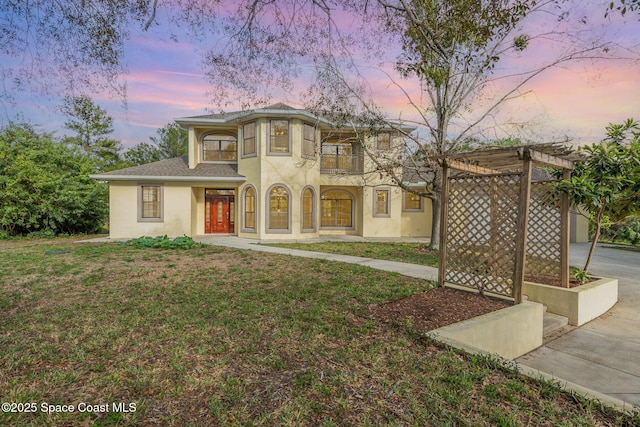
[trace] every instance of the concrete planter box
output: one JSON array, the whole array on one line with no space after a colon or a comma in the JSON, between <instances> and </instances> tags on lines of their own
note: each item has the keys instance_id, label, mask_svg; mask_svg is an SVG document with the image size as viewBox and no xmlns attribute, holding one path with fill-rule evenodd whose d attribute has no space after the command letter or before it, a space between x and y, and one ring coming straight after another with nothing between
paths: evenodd
<instances>
[{"instance_id":1,"label":"concrete planter box","mask_svg":"<svg viewBox=\"0 0 640 427\"><path fill-rule=\"evenodd\" d=\"M542 345L543 333L543 305L528 301L471 319L430 331L428 335L438 340L473 353L483 353L496 354L504 358L512 360L533 350Z\"/></svg>"},{"instance_id":2,"label":"concrete planter box","mask_svg":"<svg viewBox=\"0 0 640 427\"><path fill-rule=\"evenodd\" d=\"M618 301L618 279L601 278L584 285L570 289L524 281L522 293L527 296L528 301L537 302L546 306L548 312L567 317L570 325L580 326L598 317L608 311Z\"/></svg>"}]
</instances>

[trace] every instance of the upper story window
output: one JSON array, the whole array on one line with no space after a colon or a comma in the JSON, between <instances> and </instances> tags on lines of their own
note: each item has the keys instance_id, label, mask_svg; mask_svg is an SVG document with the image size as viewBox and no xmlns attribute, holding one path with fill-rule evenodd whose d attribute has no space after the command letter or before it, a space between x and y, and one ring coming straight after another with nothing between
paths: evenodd
<instances>
[{"instance_id":1,"label":"upper story window","mask_svg":"<svg viewBox=\"0 0 640 427\"><path fill-rule=\"evenodd\" d=\"M357 146L353 145L351 137L343 137L339 135L329 136L322 137L321 152L321 173L362 173L363 169L363 158L358 152Z\"/></svg>"},{"instance_id":2,"label":"upper story window","mask_svg":"<svg viewBox=\"0 0 640 427\"><path fill-rule=\"evenodd\" d=\"M391 133L389 132L381 132L383 133L379 133L376 137L376 150L384 151L385 150L390 150L391 148Z\"/></svg>"},{"instance_id":3,"label":"upper story window","mask_svg":"<svg viewBox=\"0 0 640 427\"><path fill-rule=\"evenodd\" d=\"M353 166L353 146L349 143L323 143L322 148L322 169L332 169L351 170Z\"/></svg>"},{"instance_id":4,"label":"upper story window","mask_svg":"<svg viewBox=\"0 0 640 427\"><path fill-rule=\"evenodd\" d=\"M243 151L242 153L243 157L248 157L256 155L256 126L255 122L251 122L243 125L242 129L243 147Z\"/></svg>"},{"instance_id":5,"label":"upper story window","mask_svg":"<svg viewBox=\"0 0 640 427\"><path fill-rule=\"evenodd\" d=\"M289 121L287 120L274 119L269 121L269 132L270 134L268 148L268 154L277 155L288 155L291 153L290 144L290 136Z\"/></svg>"},{"instance_id":6,"label":"upper story window","mask_svg":"<svg viewBox=\"0 0 640 427\"><path fill-rule=\"evenodd\" d=\"M227 135L222 135L210 134L203 137L202 144L202 161L214 161L233 162L237 161L237 142L235 137Z\"/></svg>"},{"instance_id":7,"label":"upper story window","mask_svg":"<svg viewBox=\"0 0 640 427\"><path fill-rule=\"evenodd\" d=\"M302 154L305 157L316 158L316 130L315 126L305 123L303 126Z\"/></svg>"}]
</instances>

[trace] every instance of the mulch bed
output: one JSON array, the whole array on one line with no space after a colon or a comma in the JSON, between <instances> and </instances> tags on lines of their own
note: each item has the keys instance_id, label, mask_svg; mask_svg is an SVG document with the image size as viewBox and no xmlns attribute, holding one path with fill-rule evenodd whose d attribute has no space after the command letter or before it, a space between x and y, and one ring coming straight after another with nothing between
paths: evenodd
<instances>
[{"instance_id":1,"label":"mulch bed","mask_svg":"<svg viewBox=\"0 0 640 427\"><path fill-rule=\"evenodd\" d=\"M539 276L527 276L525 279L526 281L553 286L564 288L560 279L556 279L547 277ZM583 285L578 282L575 278L571 277L569 279L569 288L573 288Z\"/></svg>"},{"instance_id":2,"label":"mulch bed","mask_svg":"<svg viewBox=\"0 0 640 427\"><path fill-rule=\"evenodd\" d=\"M370 306L371 316L388 323L395 322L409 325L417 331L428 331L495 311L513 305L511 302L489 298L469 292L447 288L435 288L427 292L418 293L411 296L379 305Z\"/></svg>"}]
</instances>

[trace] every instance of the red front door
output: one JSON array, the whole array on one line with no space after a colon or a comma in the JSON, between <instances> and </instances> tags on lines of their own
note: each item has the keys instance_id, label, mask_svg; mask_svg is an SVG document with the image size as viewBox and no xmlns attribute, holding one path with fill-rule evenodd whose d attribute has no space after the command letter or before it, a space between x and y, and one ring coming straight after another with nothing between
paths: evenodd
<instances>
[{"instance_id":1,"label":"red front door","mask_svg":"<svg viewBox=\"0 0 640 427\"><path fill-rule=\"evenodd\" d=\"M206 195L205 198L205 233L234 233L234 196Z\"/></svg>"}]
</instances>

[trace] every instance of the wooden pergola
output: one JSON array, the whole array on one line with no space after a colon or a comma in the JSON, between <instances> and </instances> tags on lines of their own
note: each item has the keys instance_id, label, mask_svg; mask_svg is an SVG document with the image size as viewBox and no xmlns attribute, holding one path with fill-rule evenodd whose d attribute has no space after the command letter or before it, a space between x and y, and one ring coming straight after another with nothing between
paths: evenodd
<instances>
[{"instance_id":1,"label":"wooden pergola","mask_svg":"<svg viewBox=\"0 0 640 427\"><path fill-rule=\"evenodd\" d=\"M561 170L563 179L569 178L578 154L561 144L551 143L450 154L441 158L443 180L441 202L439 285L444 286L445 282L489 293L512 297L517 305L522 299L522 287L526 275L546 274L556 278L559 273L563 286L569 287L569 224L570 216L568 195L559 195L548 184L549 180L533 179L534 165ZM530 267L527 271L527 254L531 258Z\"/></svg>"}]
</instances>

